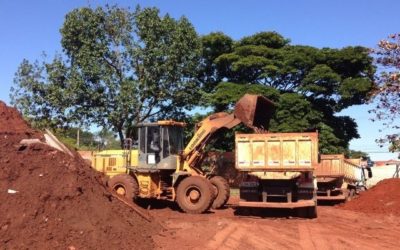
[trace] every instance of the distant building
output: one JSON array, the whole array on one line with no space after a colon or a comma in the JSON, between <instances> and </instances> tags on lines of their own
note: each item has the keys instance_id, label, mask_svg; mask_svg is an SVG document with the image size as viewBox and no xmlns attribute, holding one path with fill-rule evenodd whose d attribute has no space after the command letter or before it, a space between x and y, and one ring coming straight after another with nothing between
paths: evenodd
<instances>
[{"instance_id":1,"label":"distant building","mask_svg":"<svg viewBox=\"0 0 400 250\"><path fill-rule=\"evenodd\" d=\"M391 160L383 161L375 161L375 166L380 167L380 166L395 165L400 164L400 161L399 160L389 159Z\"/></svg>"}]
</instances>

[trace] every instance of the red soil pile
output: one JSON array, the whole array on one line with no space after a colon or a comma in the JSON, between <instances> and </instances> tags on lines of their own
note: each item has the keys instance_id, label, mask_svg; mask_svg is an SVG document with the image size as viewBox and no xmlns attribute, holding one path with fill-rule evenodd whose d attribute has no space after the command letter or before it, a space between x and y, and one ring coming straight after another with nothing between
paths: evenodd
<instances>
[{"instance_id":1,"label":"red soil pile","mask_svg":"<svg viewBox=\"0 0 400 250\"><path fill-rule=\"evenodd\" d=\"M33 130L32 130L28 124L25 120L21 119L21 115L19 113L15 108L7 107L5 103L1 101L0 102L0 133L4 133L13 134L17 133L24 134L28 134L28 138L38 132Z\"/></svg>"},{"instance_id":2,"label":"red soil pile","mask_svg":"<svg viewBox=\"0 0 400 250\"><path fill-rule=\"evenodd\" d=\"M141 218L127 206L112 197L104 185L103 176L92 169L79 158L73 158L44 144L33 144L29 146L23 146L18 143L24 138L42 138L41 134L32 130L15 109L9 108L0 102L0 244L2 249L150 249L154 247L154 243L151 237L156 231L155 223L150 223Z\"/></svg>"},{"instance_id":3,"label":"red soil pile","mask_svg":"<svg viewBox=\"0 0 400 250\"><path fill-rule=\"evenodd\" d=\"M344 204L341 208L349 210L357 211L367 213L383 214L388 215L390 214L400 216L400 179L387 179L380 181L377 185L366 191L361 193L359 197L351 201Z\"/></svg>"}]
</instances>

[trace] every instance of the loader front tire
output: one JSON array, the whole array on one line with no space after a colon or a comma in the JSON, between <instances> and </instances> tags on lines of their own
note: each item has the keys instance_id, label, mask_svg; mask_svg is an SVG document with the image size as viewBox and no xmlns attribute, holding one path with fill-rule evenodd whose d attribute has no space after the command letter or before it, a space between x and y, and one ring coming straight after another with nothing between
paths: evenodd
<instances>
[{"instance_id":1,"label":"loader front tire","mask_svg":"<svg viewBox=\"0 0 400 250\"><path fill-rule=\"evenodd\" d=\"M209 180L203 177L197 176L189 176L180 182L177 188L176 196L176 200L180 208L185 212L191 214L199 214L209 210L212 204L214 196L213 186L209 182Z\"/></svg>"},{"instance_id":2,"label":"loader front tire","mask_svg":"<svg viewBox=\"0 0 400 250\"><path fill-rule=\"evenodd\" d=\"M107 183L112 192L116 193L118 195L123 197L129 201L132 201L138 196L139 188L138 184L135 178L127 174L120 174L110 178Z\"/></svg>"},{"instance_id":3,"label":"loader front tire","mask_svg":"<svg viewBox=\"0 0 400 250\"><path fill-rule=\"evenodd\" d=\"M230 196L230 188L228 182L223 177L219 176L215 176L210 179L211 184L213 185L215 194L215 198L212 204L212 208L214 209L218 209L223 207L227 202Z\"/></svg>"}]
</instances>

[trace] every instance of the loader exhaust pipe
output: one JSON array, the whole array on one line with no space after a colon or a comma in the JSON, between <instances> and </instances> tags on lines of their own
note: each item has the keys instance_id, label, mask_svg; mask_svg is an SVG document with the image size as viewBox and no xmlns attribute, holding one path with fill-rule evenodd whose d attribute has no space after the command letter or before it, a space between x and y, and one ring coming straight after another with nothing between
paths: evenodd
<instances>
[{"instance_id":1,"label":"loader exhaust pipe","mask_svg":"<svg viewBox=\"0 0 400 250\"><path fill-rule=\"evenodd\" d=\"M273 115L275 107L274 103L268 99L260 95L246 94L236 103L234 111L234 116L238 119L244 124L248 127L259 130L268 130L270 120Z\"/></svg>"}]
</instances>

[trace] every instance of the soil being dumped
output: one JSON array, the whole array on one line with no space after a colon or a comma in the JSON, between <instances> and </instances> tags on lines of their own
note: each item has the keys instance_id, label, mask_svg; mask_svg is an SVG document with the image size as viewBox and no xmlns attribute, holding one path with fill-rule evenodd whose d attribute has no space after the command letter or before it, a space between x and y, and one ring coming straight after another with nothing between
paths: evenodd
<instances>
[{"instance_id":1,"label":"soil being dumped","mask_svg":"<svg viewBox=\"0 0 400 250\"><path fill-rule=\"evenodd\" d=\"M359 197L351 201L344 204L341 208L360 212L390 215L390 214L400 216L400 179L387 179L380 181L377 185L366 191L361 193Z\"/></svg>"},{"instance_id":2,"label":"soil being dumped","mask_svg":"<svg viewBox=\"0 0 400 250\"><path fill-rule=\"evenodd\" d=\"M145 249L154 248L154 243L151 237L156 231L155 223L144 220L125 205L111 196L104 184L104 177L92 169L81 158L73 158L44 144L33 144L26 146L19 143L21 139L34 138L42 139L43 134L30 128L17 111L0 102L0 244L3 249Z\"/></svg>"}]
</instances>

